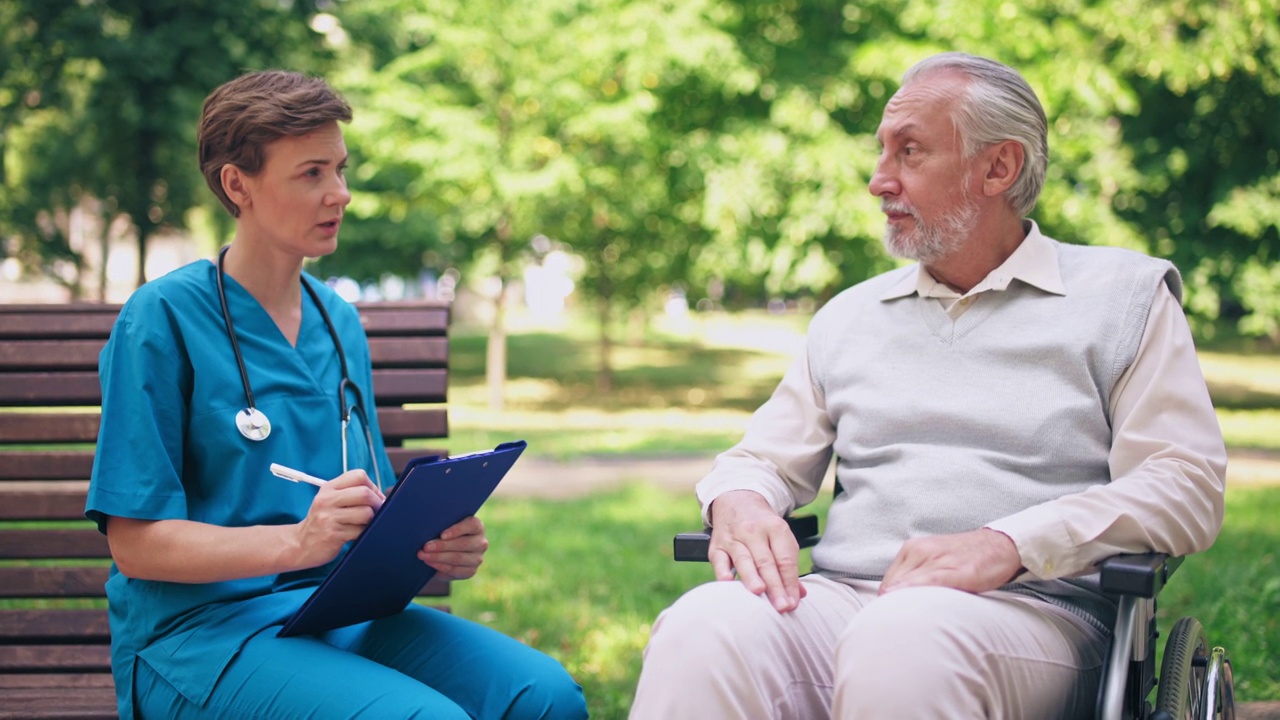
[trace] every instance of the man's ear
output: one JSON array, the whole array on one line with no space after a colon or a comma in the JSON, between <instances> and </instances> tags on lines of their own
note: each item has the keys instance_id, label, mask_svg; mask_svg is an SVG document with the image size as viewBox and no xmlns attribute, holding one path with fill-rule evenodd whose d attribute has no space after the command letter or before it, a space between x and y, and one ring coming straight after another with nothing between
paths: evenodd
<instances>
[{"instance_id":1,"label":"man's ear","mask_svg":"<svg viewBox=\"0 0 1280 720\"><path fill-rule=\"evenodd\" d=\"M228 198L242 210L247 207L251 206L251 197L247 181L247 175L236 165L229 163L223 165L220 171L220 179L222 187Z\"/></svg>"},{"instance_id":2,"label":"man's ear","mask_svg":"<svg viewBox=\"0 0 1280 720\"><path fill-rule=\"evenodd\" d=\"M1012 186L1020 175L1025 161L1024 149L1020 143L1010 140L992 145L983 153L985 173L982 179L982 188L984 195L992 197L1001 195Z\"/></svg>"}]
</instances>

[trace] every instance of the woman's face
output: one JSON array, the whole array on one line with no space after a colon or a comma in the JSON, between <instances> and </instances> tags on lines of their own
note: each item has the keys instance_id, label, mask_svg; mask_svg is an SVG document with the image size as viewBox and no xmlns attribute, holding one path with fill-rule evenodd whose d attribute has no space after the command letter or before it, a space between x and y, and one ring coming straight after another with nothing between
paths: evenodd
<instances>
[{"instance_id":1,"label":"woman's face","mask_svg":"<svg viewBox=\"0 0 1280 720\"><path fill-rule=\"evenodd\" d=\"M265 147L265 162L260 173L245 178L247 202L242 204L238 230L240 235L249 236L272 248L305 257L317 257L332 253L337 248L337 237L345 207L352 200L343 175L348 156L339 124L332 122L306 135L280 138Z\"/></svg>"}]
</instances>

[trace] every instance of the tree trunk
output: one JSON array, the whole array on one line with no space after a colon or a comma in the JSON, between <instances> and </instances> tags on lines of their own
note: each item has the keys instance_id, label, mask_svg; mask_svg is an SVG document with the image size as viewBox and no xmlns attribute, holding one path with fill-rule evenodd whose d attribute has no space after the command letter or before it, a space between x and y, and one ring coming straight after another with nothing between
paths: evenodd
<instances>
[{"instance_id":1,"label":"tree trunk","mask_svg":"<svg viewBox=\"0 0 1280 720\"><path fill-rule=\"evenodd\" d=\"M610 393L612 389L613 374L612 369L612 352L613 344L611 334L611 303L609 298L603 296L597 300L597 305L599 324L599 363L596 386L599 393Z\"/></svg>"},{"instance_id":2,"label":"tree trunk","mask_svg":"<svg viewBox=\"0 0 1280 720\"><path fill-rule=\"evenodd\" d=\"M506 355L505 317L506 305L506 288L505 281L501 277L498 293L494 300L494 315L486 346L486 382L488 393L488 405L491 410L500 411L504 408L504 392L507 366Z\"/></svg>"},{"instance_id":3,"label":"tree trunk","mask_svg":"<svg viewBox=\"0 0 1280 720\"><path fill-rule=\"evenodd\" d=\"M97 270L98 296L98 302L106 303L108 295L108 277L107 268L110 249L110 223L103 212L102 230L98 238L100 245L100 260Z\"/></svg>"}]
</instances>

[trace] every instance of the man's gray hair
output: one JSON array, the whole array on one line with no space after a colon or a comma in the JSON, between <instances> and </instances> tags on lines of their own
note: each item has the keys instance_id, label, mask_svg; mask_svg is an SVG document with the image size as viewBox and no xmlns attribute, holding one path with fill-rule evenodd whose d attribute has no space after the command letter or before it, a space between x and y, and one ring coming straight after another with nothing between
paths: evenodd
<instances>
[{"instance_id":1,"label":"man's gray hair","mask_svg":"<svg viewBox=\"0 0 1280 720\"><path fill-rule=\"evenodd\" d=\"M1019 176L1006 193L1007 199L1020 217L1028 216L1034 207L1045 182L1048 150L1046 117L1042 106L1034 91L1023 77L1010 67L989 59L958 52L948 52L926 58L908 69L902 79L902 87L925 75L943 71L955 71L969 77L955 112L955 125L961 139L963 156L970 159L983 149L993 144L1010 140L1020 143L1024 152L1024 165Z\"/></svg>"}]
</instances>

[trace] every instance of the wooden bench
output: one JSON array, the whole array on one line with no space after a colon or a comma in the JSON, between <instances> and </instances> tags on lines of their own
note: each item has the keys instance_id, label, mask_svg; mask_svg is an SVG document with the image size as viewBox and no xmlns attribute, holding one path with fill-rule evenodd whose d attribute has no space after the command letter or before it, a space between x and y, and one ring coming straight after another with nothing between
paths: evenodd
<instances>
[{"instance_id":1,"label":"wooden bench","mask_svg":"<svg viewBox=\"0 0 1280 720\"><path fill-rule=\"evenodd\" d=\"M0 305L0 718L117 718L110 664L109 632L104 588L110 557L106 540L83 514L99 423L100 388L97 373L98 357L120 308L115 305L71 304L63 305ZM374 390L383 437L397 473L411 457L438 452L418 441L448 436L446 400L449 308L444 303L388 302L357 305L369 339L374 367ZM432 580L420 594L434 598L448 596L449 586L444 580Z\"/></svg>"}]
</instances>

